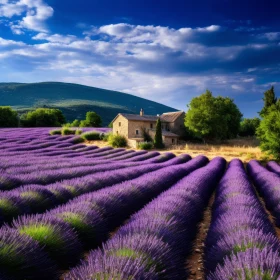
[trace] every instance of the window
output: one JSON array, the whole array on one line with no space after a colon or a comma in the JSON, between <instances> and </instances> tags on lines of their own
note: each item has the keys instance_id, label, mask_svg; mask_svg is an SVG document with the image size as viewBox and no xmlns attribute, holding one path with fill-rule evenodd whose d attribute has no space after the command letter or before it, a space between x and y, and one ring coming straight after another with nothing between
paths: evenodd
<instances>
[{"instance_id":1,"label":"window","mask_svg":"<svg viewBox=\"0 0 280 280\"><path fill-rule=\"evenodd\" d=\"M150 129L153 129L153 124L151 122L150 127Z\"/></svg>"},{"instance_id":2,"label":"window","mask_svg":"<svg viewBox=\"0 0 280 280\"><path fill-rule=\"evenodd\" d=\"M139 135L139 130L136 130L136 135Z\"/></svg>"},{"instance_id":3,"label":"window","mask_svg":"<svg viewBox=\"0 0 280 280\"><path fill-rule=\"evenodd\" d=\"M117 134L120 134L118 133L120 132L116 131Z\"/></svg>"},{"instance_id":4,"label":"window","mask_svg":"<svg viewBox=\"0 0 280 280\"><path fill-rule=\"evenodd\" d=\"M119 122L119 128L121 126L121 122Z\"/></svg>"},{"instance_id":5,"label":"window","mask_svg":"<svg viewBox=\"0 0 280 280\"><path fill-rule=\"evenodd\" d=\"M174 144L175 140L173 138L172 140L172 144Z\"/></svg>"}]
</instances>

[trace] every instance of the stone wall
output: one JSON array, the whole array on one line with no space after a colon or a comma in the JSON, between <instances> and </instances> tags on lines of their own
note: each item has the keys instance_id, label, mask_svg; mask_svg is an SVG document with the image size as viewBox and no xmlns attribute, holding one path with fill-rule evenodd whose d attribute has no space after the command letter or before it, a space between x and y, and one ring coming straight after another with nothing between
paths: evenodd
<instances>
[{"instance_id":1,"label":"stone wall","mask_svg":"<svg viewBox=\"0 0 280 280\"><path fill-rule=\"evenodd\" d=\"M185 114L182 114L181 116L177 118L175 122L169 124L170 131L180 136L183 136L185 131L185 127L184 122Z\"/></svg>"},{"instance_id":2,"label":"stone wall","mask_svg":"<svg viewBox=\"0 0 280 280\"><path fill-rule=\"evenodd\" d=\"M177 145L178 143L178 137L164 136L163 137L163 141L166 147L172 146L173 145ZM173 143L172 141L173 138Z\"/></svg>"},{"instance_id":3,"label":"stone wall","mask_svg":"<svg viewBox=\"0 0 280 280\"><path fill-rule=\"evenodd\" d=\"M114 136L116 134L122 135L126 137L128 137L128 120L122 116L120 114L115 120L113 123L113 132Z\"/></svg>"},{"instance_id":4,"label":"stone wall","mask_svg":"<svg viewBox=\"0 0 280 280\"><path fill-rule=\"evenodd\" d=\"M144 121L129 121L128 126L128 138L143 138L142 131L143 128L147 130L147 131L151 128L151 124L152 124L154 129L156 125L156 122L150 121L152 122ZM136 134L136 130L138 130L138 135Z\"/></svg>"},{"instance_id":5,"label":"stone wall","mask_svg":"<svg viewBox=\"0 0 280 280\"><path fill-rule=\"evenodd\" d=\"M127 145L132 148L134 149L138 148L138 144L139 142L143 142L145 140L142 138L138 138L140 139L127 139Z\"/></svg>"}]
</instances>

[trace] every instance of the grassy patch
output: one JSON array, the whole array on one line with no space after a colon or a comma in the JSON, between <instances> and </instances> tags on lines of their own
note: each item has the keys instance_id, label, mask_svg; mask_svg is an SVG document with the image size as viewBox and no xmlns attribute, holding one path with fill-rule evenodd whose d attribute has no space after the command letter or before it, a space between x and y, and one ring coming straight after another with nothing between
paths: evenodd
<instances>
[{"instance_id":1,"label":"grassy patch","mask_svg":"<svg viewBox=\"0 0 280 280\"><path fill-rule=\"evenodd\" d=\"M113 147L115 148L126 147L127 145L127 140L124 136L120 135L116 135L110 134L108 140L109 144Z\"/></svg>"},{"instance_id":2,"label":"grassy patch","mask_svg":"<svg viewBox=\"0 0 280 280\"><path fill-rule=\"evenodd\" d=\"M153 147L153 143L151 142L142 142L138 143L138 149L143 150L151 150Z\"/></svg>"},{"instance_id":3,"label":"grassy patch","mask_svg":"<svg viewBox=\"0 0 280 280\"><path fill-rule=\"evenodd\" d=\"M57 249L57 247L62 245L63 243L61 237L56 233L54 229L51 225L35 224L30 224L32 225L28 225L22 226L19 230L20 234L28 235L29 236L40 243L42 245L44 245L48 247L48 248L52 248Z\"/></svg>"}]
</instances>

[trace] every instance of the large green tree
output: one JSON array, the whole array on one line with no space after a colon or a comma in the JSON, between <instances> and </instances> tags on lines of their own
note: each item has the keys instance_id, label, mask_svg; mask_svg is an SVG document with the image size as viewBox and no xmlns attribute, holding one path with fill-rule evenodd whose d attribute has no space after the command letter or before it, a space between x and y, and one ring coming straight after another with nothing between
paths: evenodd
<instances>
[{"instance_id":1,"label":"large green tree","mask_svg":"<svg viewBox=\"0 0 280 280\"><path fill-rule=\"evenodd\" d=\"M278 159L280 159L280 140L279 142L280 136L280 99L276 99L273 86L271 89L265 92L263 100L264 100L264 106L261 112L259 113L262 119L256 133L257 137L260 141L260 146L261 150L266 152L272 155Z\"/></svg>"},{"instance_id":2,"label":"large green tree","mask_svg":"<svg viewBox=\"0 0 280 280\"><path fill-rule=\"evenodd\" d=\"M227 97L220 97L222 96L214 97L211 91L206 90L206 92L198 97L193 98L188 106L189 108L185 118L185 126L197 136L205 141L212 139L227 139L232 138L237 136L239 129L242 115L238 108L235 104L233 100Z\"/></svg>"},{"instance_id":3,"label":"large green tree","mask_svg":"<svg viewBox=\"0 0 280 280\"><path fill-rule=\"evenodd\" d=\"M0 127L18 127L18 115L16 111L12 110L12 108L8 106L1 106L0 109Z\"/></svg>"},{"instance_id":4,"label":"large green tree","mask_svg":"<svg viewBox=\"0 0 280 280\"><path fill-rule=\"evenodd\" d=\"M100 127L102 123L102 119L101 118L97 113L93 112L87 112L86 115L86 119L82 121L81 120L80 127Z\"/></svg>"},{"instance_id":5,"label":"large green tree","mask_svg":"<svg viewBox=\"0 0 280 280\"><path fill-rule=\"evenodd\" d=\"M239 135L244 137L251 136L255 136L256 134L257 128L259 127L260 123L261 120L258 118L245 118L241 121L240 126Z\"/></svg>"},{"instance_id":6,"label":"large green tree","mask_svg":"<svg viewBox=\"0 0 280 280\"><path fill-rule=\"evenodd\" d=\"M29 112L21 116L21 125L25 127L58 127L66 123L66 120L61 111L58 109L39 108L37 109Z\"/></svg>"},{"instance_id":7,"label":"large green tree","mask_svg":"<svg viewBox=\"0 0 280 280\"><path fill-rule=\"evenodd\" d=\"M274 156L278 159L280 159L280 140L279 142L280 136L280 102L277 102L277 104L270 107L266 112L264 117L261 121L260 125L258 128L256 133L258 138L260 141L260 146L261 150L266 152Z\"/></svg>"},{"instance_id":8,"label":"large green tree","mask_svg":"<svg viewBox=\"0 0 280 280\"><path fill-rule=\"evenodd\" d=\"M277 97L275 95L274 88L272 85L271 88L268 90L264 92L264 96L263 99L264 103L264 107L262 109L260 113L259 111L260 116L263 117L265 116L271 106L276 105L277 101Z\"/></svg>"}]
</instances>

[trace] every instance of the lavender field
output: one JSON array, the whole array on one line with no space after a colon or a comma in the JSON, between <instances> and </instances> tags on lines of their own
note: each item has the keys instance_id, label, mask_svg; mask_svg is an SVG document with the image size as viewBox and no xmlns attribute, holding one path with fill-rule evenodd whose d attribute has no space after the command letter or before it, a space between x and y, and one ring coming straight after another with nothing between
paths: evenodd
<instances>
[{"instance_id":1,"label":"lavender field","mask_svg":"<svg viewBox=\"0 0 280 280\"><path fill-rule=\"evenodd\" d=\"M48 127L27 129L0 129L0 279L7 280L17 279L114 280L198 279L217 280L237 279L272 280L280 279L280 166L275 162L271 162L265 167L253 160L245 168L240 160L236 159L228 163L221 156L209 161L203 154L192 159L187 153L176 157L173 153L164 153L84 146L79 136L50 135ZM197 237L202 233L202 226L206 227L204 239L198 251ZM208 225L204 220L207 207L210 216ZM190 261L196 254L200 255L197 262ZM106 129L94 129L98 132L107 133Z\"/></svg>"}]
</instances>

